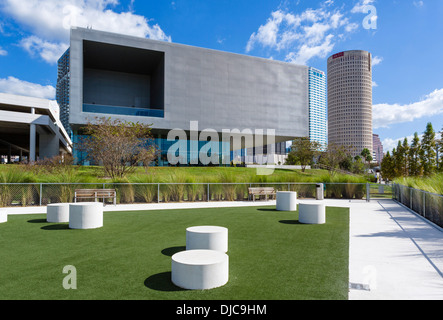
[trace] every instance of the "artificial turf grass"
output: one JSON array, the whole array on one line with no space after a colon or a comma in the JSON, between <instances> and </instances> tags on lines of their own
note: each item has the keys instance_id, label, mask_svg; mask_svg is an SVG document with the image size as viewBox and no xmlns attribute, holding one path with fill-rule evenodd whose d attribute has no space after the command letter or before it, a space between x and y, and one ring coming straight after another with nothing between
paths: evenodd
<instances>
[{"instance_id":1,"label":"artificial turf grass","mask_svg":"<svg viewBox=\"0 0 443 320\"><path fill-rule=\"evenodd\" d=\"M244 207L238 208L223 208L104 213L104 228L93 230L70 230L67 224L47 224L45 215L21 216L9 216L8 223L0 225L0 245L1 249L0 270L0 299L144 299L177 300L213 299L222 300L295 300L348 299L349 209L340 208L327 208L327 223L323 225L308 225L298 224L298 212L277 212L274 207ZM211 290L188 291L176 287L170 282L171 255L186 248L186 228L194 225L215 225L227 227L229 231L229 256L230 278L225 286ZM65 290L62 285L64 277L63 267L67 265L74 265L77 270L77 290Z\"/></svg>"}]
</instances>

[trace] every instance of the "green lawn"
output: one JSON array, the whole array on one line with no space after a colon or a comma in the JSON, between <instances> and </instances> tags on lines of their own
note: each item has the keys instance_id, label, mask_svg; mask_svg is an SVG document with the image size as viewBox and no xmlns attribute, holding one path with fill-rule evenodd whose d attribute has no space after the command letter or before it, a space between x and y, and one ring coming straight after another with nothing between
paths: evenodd
<instances>
[{"instance_id":1,"label":"green lawn","mask_svg":"<svg viewBox=\"0 0 443 320\"><path fill-rule=\"evenodd\" d=\"M105 299L194 300L296 300L347 299L348 287L349 210L341 208L327 208L327 223L323 225L303 225L298 223L298 212L276 212L274 207L249 207L245 208L230 208L104 213L104 228L93 230L70 230L67 224L52 224L46 222L46 215L9 216L7 223L0 225L0 299L81 299ZM229 254L230 280L225 286L210 290L198 291L182 290L171 283L171 255L186 248L186 228L194 225L217 225L229 228ZM65 265L74 265L77 271L77 290L64 290L62 281L67 275L62 272Z\"/></svg>"}]
</instances>

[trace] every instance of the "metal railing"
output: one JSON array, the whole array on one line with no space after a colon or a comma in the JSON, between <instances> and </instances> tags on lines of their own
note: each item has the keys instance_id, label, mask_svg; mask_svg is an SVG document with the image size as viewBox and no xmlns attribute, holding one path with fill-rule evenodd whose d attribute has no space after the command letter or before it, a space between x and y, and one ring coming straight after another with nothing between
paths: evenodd
<instances>
[{"instance_id":1,"label":"metal railing","mask_svg":"<svg viewBox=\"0 0 443 320\"><path fill-rule=\"evenodd\" d=\"M443 195L441 195L397 184L393 184L393 199L401 203L421 216L441 227L443 227Z\"/></svg>"},{"instance_id":2,"label":"metal railing","mask_svg":"<svg viewBox=\"0 0 443 320\"><path fill-rule=\"evenodd\" d=\"M0 207L27 206L44 206L51 203L74 202L75 189L117 189L117 204L183 202L214 201L249 201L248 187L273 187L277 191L296 191L300 199L315 199L317 192L317 183L301 183L283 182L281 183L20 183L0 184ZM368 201L372 198L392 198L391 186L357 183L324 183L324 198L335 199L358 199ZM107 200L112 204L112 199Z\"/></svg>"}]
</instances>

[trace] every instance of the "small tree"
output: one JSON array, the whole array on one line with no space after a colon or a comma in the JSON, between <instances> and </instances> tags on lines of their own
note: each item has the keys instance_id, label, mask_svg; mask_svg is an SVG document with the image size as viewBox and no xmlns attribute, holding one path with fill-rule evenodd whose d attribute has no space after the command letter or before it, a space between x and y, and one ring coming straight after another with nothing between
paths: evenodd
<instances>
[{"instance_id":1,"label":"small tree","mask_svg":"<svg viewBox=\"0 0 443 320\"><path fill-rule=\"evenodd\" d=\"M361 153L362 158L368 163L368 167L370 166L370 162L373 160L370 150L368 148L364 148Z\"/></svg>"},{"instance_id":2,"label":"small tree","mask_svg":"<svg viewBox=\"0 0 443 320\"><path fill-rule=\"evenodd\" d=\"M352 163L352 172L356 174L363 174L365 170L365 166L360 156L356 156L354 159L354 161Z\"/></svg>"},{"instance_id":3,"label":"small tree","mask_svg":"<svg viewBox=\"0 0 443 320\"><path fill-rule=\"evenodd\" d=\"M321 154L319 162L323 165L328 169L329 173L333 175L336 171L336 170L340 169L340 163L347 159L351 153L349 149L345 146L332 143L330 143L327 147L326 151Z\"/></svg>"},{"instance_id":4,"label":"small tree","mask_svg":"<svg viewBox=\"0 0 443 320\"><path fill-rule=\"evenodd\" d=\"M117 120L112 120L109 118L100 118L94 123L89 123L83 128L84 134L88 136L82 142L84 149L88 152L88 157L97 164L102 165L106 174L113 179L118 178L122 178L126 175L134 171L136 167L142 165L146 167L154 160L157 154L157 149L153 142L150 125Z\"/></svg>"},{"instance_id":5,"label":"small tree","mask_svg":"<svg viewBox=\"0 0 443 320\"><path fill-rule=\"evenodd\" d=\"M421 149L420 140L417 132L415 132L414 137L411 143L409 150L408 159L409 157L409 175L413 176L417 176L421 175L422 168L421 167L419 155L420 155L420 147Z\"/></svg>"},{"instance_id":6,"label":"small tree","mask_svg":"<svg viewBox=\"0 0 443 320\"><path fill-rule=\"evenodd\" d=\"M305 172L307 166L320 154L321 144L315 141L311 141L308 137L301 137L295 139L291 148L291 152L288 154L288 158L286 163L292 165L296 164L300 164L302 168L302 172Z\"/></svg>"},{"instance_id":7,"label":"small tree","mask_svg":"<svg viewBox=\"0 0 443 320\"><path fill-rule=\"evenodd\" d=\"M432 123L428 123L422 139L420 157L422 163L424 175L428 175L432 174L435 169L436 163L436 154L435 149L436 145L435 138L435 132L433 128Z\"/></svg>"},{"instance_id":8,"label":"small tree","mask_svg":"<svg viewBox=\"0 0 443 320\"><path fill-rule=\"evenodd\" d=\"M388 151L382 161L381 166L381 171L382 177L386 180L392 180L397 177L396 176L394 165L394 161L393 156L392 158L389 151Z\"/></svg>"}]
</instances>

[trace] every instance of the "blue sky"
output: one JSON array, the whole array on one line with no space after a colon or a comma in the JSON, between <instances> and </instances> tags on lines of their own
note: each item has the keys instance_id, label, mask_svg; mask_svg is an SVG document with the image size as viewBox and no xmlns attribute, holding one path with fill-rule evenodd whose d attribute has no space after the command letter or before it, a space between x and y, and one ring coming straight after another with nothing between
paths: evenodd
<instances>
[{"instance_id":1,"label":"blue sky","mask_svg":"<svg viewBox=\"0 0 443 320\"><path fill-rule=\"evenodd\" d=\"M326 71L326 60L330 55L344 50L359 49L371 51L375 60L373 72L374 133L379 133L386 149L391 150L399 140L424 131L427 122L432 122L437 132L443 128L443 0L353 0L349 1L331 0L314 1L294 0L131 0L0 0L0 92L23 94L54 99L57 72L56 60L69 45L69 27L75 25L166 41L308 65ZM371 17L365 28L364 23Z\"/></svg>"}]
</instances>

